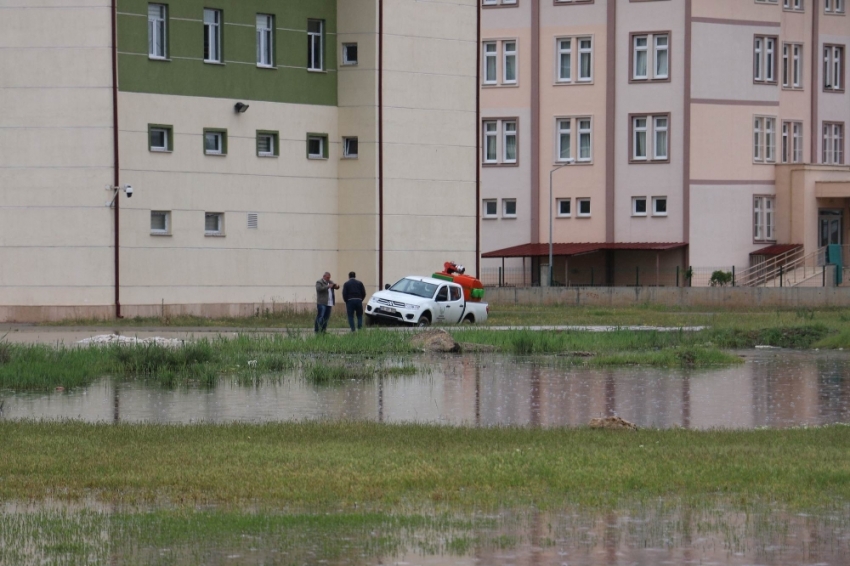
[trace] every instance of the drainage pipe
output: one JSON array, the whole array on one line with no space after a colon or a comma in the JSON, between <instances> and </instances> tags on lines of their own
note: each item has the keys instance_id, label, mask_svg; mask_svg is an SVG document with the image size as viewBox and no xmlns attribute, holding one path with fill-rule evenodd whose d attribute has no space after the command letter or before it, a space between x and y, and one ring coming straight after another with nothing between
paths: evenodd
<instances>
[{"instance_id":1,"label":"drainage pipe","mask_svg":"<svg viewBox=\"0 0 850 566\"><path fill-rule=\"evenodd\" d=\"M384 177L383 156L383 50L383 0L379 0L378 5L378 218L378 290L384 289L383 276L384 243L383 184Z\"/></svg>"},{"instance_id":2,"label":"drainage pipe","mask_svg":"<svg viewBox=\"0 0 850 566\"><path fill-rule=\"evenodd\" d=\"M118 190L120 180L119 159L118 103L117 47L117 15L116 0L111 0L112 65L113 132L113 152L114 168L113 189L116 195L113 201L114 223L114 291L115 313L116 318L122 319L120 299L119 259L120 241L119 237L120 201Z\"/></svg>"}]
</instances>

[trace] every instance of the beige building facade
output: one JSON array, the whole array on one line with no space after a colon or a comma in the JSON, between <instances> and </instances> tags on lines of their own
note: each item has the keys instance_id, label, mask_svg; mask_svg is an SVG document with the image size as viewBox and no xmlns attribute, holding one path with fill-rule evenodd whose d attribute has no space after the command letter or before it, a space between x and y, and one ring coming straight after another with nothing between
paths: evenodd
<instances>
[{"instance_id":1,"label":"beige building facade","mask_svg":"<svg viewBox=\"0 0 850 566\"><path fill-rule=\"evenodd\" d=\"M430 274L448 260L474 266L477 256L476 133L476 0L437 3L408 0L302 0L281 5L270 0L151 2L139 0L82 0L71 6L39 0L0 3L0 83L6 105L0 113L0 320L40 320L72 317L155 316L163 312L226 315L247 314L285 304L313 305L315 282L327 270L341 283L354 270L370 291L410 273Z\"/></svg>"},{"instance_id":2,"label":"beige building facade","mask_svg":"<svg viewBox=\"0 0 850 566\"><path fill-rule=\"evenodd\" d=\"M553 245L552 285L706 285L713 270L747 272L755 262L791 250L796 258L821 253L828 244L848 245L847 128L850 123L850 94L845 86L850 26L846 2L828 0L482 0L481 81L482 188L481 192L483 272L487 284L548 284L550 240ZM791 216L797 220L793 231L786 225Z\"/></svg>"}]
</instances>

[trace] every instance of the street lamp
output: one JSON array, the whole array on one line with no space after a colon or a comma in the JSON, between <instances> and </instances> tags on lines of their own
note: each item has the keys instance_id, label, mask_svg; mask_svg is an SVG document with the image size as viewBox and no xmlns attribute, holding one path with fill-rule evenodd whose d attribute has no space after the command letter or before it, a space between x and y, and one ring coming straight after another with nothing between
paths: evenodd
<instances>
[{"instance_id":1,"label":"street lamp","mask_svg":"<svg viewBox=\"0 0 850 566\"><path fill-rule=\"evenodd\" d=\"M553 173L558 170L574 163L574 158L569 158L566 162L550 171L549 190L549 257L548 278L549 286L551 287L553 283L553 180Z\"/></svg>"}]
</instances>

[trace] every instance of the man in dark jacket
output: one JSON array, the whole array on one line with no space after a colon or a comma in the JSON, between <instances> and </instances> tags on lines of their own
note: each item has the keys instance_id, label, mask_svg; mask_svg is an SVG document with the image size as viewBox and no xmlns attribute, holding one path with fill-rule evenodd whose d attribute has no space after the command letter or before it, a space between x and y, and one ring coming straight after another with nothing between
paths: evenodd
<instances>
[{"instance_id":1,"label":"man in dark jacket","mask_svg":"<svg viewBox=\"0 0 850 566\"><path fill-rule=\"evenodd\" d=\"M343 300L346 306L348 321L352 332L356 331L354 323L354 315L356 312L357 318L357 329L362 329L363 313L363 301L366 297L366 291L364 285L360 281L356 279L356 275L353 271L349 273L349 280L343 285L342 294Z\"/></svg>"}]
</instances>

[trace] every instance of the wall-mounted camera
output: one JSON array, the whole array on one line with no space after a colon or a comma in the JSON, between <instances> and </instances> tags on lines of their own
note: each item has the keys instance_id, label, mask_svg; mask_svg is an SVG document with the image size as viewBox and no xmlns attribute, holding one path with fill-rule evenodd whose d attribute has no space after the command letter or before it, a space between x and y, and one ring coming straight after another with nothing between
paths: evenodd
<instances>
[{"instance_id":1,"label":"wall-mounted camera","mask_svg":"<svg viewBox=\"0 0 850 566\"><path fill-rule=\"evenodd\" d=\"M134 188L130 185L125 185L123 188L128 198L131 198L133 195Z\"/></svg>"}]
</instances>

